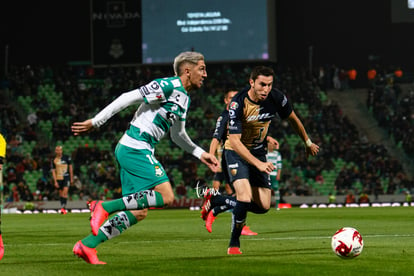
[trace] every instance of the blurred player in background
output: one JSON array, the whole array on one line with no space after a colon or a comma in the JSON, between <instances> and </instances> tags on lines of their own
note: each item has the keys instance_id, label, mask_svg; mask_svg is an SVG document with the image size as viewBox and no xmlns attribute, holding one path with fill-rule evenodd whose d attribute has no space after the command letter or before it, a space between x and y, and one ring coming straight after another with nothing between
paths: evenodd
<instances>
[{"instance_id":1,"label":"blurred player in background","mask_svg":"<svg viewBox=\"0 0 414 276\"><path fill-rule=\"evenodd\" d=\"M100 127L115 114L131 105L138 105L138 108L128 128L116 146L115 155L120 167L120 176L122 187L122 198L109 201L102 201L92 202L91 226L92 234L77 242L73 249L74 254L92 264L106 264L97 258L96 247L107 240L117 237L126 230L145 218L149 207L161 208L172 204L174 200L174 193L168 177L163 167L155 157L154 152L156 144L170 131L171 139L180 147L202 161L215 173L218 166L218 162L215 156L205 151L194 143L187 134L185 127L185 123L191 100L188 93L200 89L207 74L206 67L203 54L195 52L183 52L174 59L174 77L156 79L146 85L122 94L91 119L81 122L75 122L72 126L73 135L78 135L96 128ZM109 220L109 215L115 213Z\"/></svg>"},{"instance_id":2,"label":"blurred player in background","mask_svg":"<svg viewBox=\"0 0 414 276\"><path fill-rule=\"evenodd\" d=\"M309 138L303 125L292 109L286 96L279 90L273 88L274 72L270 67L258 66L252 69L249 81L250 86L236 94L229 105L229 136L225 143L225 156L230 179L236 192L237 202L233 210L232 231L227 253L231 255L242 254L240 250L240 235L246 221L248 211L259 214L265 213L270 209L271 201L271 185L269 179L269 175L275 168L274 164L267 161L266 156L267 152L266 148L267 136L271 121L278 114L281 119L286 119L304 142L307 155L316 155L319 150L319 146L313 143Z\"/></svg>"},{"instance_id":3,"label":"blurred player in background","mask_svg":"<svg viewBox=\"0 0 414 276\"><path fill-rule=\"evenodd\" d=\"M52 161L51 168L52 175L55 187L59 190L60 203L61 207L60 212L62 214L66 214L67 212L66 208L68 196L69 186L73 184L73 169L71 157L67 155L63 154L63 147L59 145L55 147L55 156Z\"/></svg>"},{"instance_id":4,"label":"blurred player in background","mask_svg":"<svg viewBox=\"0 0 414 276\"><path fill-rule=\"evenodd\" d=\"M229 183L229 179L227 174L227 170L222 168L225 167L225 160L223 154L223 148L228 132L227 128L228 120L228 107L234 95L237 94L237 90L230 90L225 93L224 98L225 108L217 119L216 122L216 127L213 134L213 137L210 143L210 154L216 154L217 158L219 162L219 167L217 171L214 176L212 185L214 190L220 191L220 186L224 183L224 187L227 195L231 196L234 192L232 188Z\"/></svg>"},{"instance_id":5,"label":"blurred player in background","mask_svg":"<svg viewBox=\"0 0 414 276\"><path fill-rule=\"evenodd\" d=\"M281 153L277 150L279 150L279 144L268 143L268 151L266 157L268 162L274 163L273 164L275 168L270 174L270 180L272 188L274 192L275 200L275 206L276 210L279 210L280 196L279 187L279 183L281 178L282 168L282 158Z\"/></svg>"}]
</instances>

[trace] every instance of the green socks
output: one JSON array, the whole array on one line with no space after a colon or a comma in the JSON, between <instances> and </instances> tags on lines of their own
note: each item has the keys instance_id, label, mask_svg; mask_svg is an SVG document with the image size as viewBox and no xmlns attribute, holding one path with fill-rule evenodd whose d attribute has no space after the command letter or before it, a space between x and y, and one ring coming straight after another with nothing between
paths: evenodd
<instances>
[{"instance_id":1,"label":"green socks","mask_svg":"<svg viewBox=\"0 0 414 276\"><path fill-rule=\"evenodd\" d=\"M164 203L161 193L151 190L144 190L146 191L141 191L134 194L129 195L122 198L110 201L104 202L103 201L102 206L108 213L112 213L116 211L127 210L134 210L145 209L149 207L164 207Z\"/></svg>"},{"instance_id":2,"label":"green socks","mask_svg":"<svg viewBox=\"0 0 414 276\"><path fill-rule=\"evenodd\" d=\"M91 234L82 240L82 243L86 246L90 248L95 248L101 243L107 240L118 236L130 227L138 222L134 215L129 211L124 211L118 213L105 222L100 228L97 237Z\"/></svg>"}]
</instances>

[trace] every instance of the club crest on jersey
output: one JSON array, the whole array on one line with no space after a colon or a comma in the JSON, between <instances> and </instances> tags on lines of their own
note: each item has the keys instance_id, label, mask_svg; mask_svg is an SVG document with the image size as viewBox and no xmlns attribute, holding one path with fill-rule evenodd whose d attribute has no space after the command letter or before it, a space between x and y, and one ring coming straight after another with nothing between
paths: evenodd
<instances>
[{"instance_id":1,"label":"club crest on jersey","mask_svg":"<svg viewBox=\"0 0 414 276\"><path fill-rule=\"evenodd\" d=\"M239 167L237 163L233 164L229 164L228 166L230 169L230 173L233 177L234 176L236 175L238 171L238 167Z\"/></svg>"},{"instance_id":2,"label":"club crest on jersey","mask_svg":"<svg viewBox=\"0 0 414 276\"><path fill-rule=\"evenodd\" d=\"M155 166L155 175L158 177L160 177L164 175L163 171L161 170L160 166Z\"/></svg>"}]
</instances>

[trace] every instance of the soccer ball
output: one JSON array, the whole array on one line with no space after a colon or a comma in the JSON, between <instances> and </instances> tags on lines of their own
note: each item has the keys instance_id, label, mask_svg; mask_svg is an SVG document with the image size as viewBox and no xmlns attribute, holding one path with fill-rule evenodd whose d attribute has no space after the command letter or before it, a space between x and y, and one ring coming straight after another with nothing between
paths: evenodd
<instances>
[{"instance_id":1,"label":"soccer ball","mask_svg":"<svg viewBox=\"0 0 414 276\"><path fill-rule=\"evenodd\" d=\"M349 227L343 227L336 232L332 237L331 241L331 245L332 249L336 255L342 258L348 259L356 257L360 255L363 249L364 243L361 235L355 228Z\"/></svg>"}]
</instances>

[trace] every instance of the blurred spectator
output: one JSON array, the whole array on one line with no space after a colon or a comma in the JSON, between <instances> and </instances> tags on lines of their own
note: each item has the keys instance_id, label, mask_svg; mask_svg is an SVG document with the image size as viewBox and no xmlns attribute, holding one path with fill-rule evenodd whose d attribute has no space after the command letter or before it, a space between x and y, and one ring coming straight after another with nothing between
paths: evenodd
<instances>
[{"instance_id":1,"label":"blurred spectator","mask_svg":"<svg viewBox=\"0 0 414 276\"><path fill-rule=\"evenodd\" d=\"M135 66L119 68L96 68L92 70L83 66L16 66L11 68L8 79L3 81L8 90L0 89L0 113L1 117L0 128L5 130L9 143L7 151L8 162L4 172L10 190L23 176L20 171L36 170L26 157L30 154L31 158L43 172L43 178L49 186L50 178L49 165L56 140L64 142L71 137L67 125L96 111L93 106L106 104L106 99L116 97L119 89L144 84L158 75L163 75L170 70L169 66ZM347 72L337 65L318 66L311 74L302 68L274 66L277 73L275 85L284 92L297 105L304 105L294 109L308 127L312 139L324 145L318 158L306 159L302 147L284 140L280 150L288 165L282 177L284 184L283 195L316 193L307 184L309 179L322 183L321 188L332 183L325 173L336 171L335 183L336 193L343 195L349 190L359 193L355 188L357 183L361 183L363 191L376 197L385 193L394 194L401 193L402 189L414 189L413 180L407 177L397 160L393 160L382 145L374 145L361 138L355 126L343 113L336 102L322 101L324 89L333 88L342 90L347 87L342 78L348 78ZM414 91L403 91L399 85L401 78L394 67L388 70L373 67L376 73L370 85L367 102L379 124L387 130L390 136L410 157L414 156L414 112ZM84 199L99 196L100 189L109 189L113 197L120 195L117 168L106 166L112 162L114 145L110 150L103 151L97 145L99 140L116 141L125 128L125 120L119 119L106 124L109 135L101 138L98 132L89 132L89 137L93 142L86 146L83 142L71 152L73 161L85 165L88 171L82 173L79 166L74 167L84 188L73 188L73 193ZM193 117L191 110L186 124L195 131L195 139L202 141L208 139L214 124L208 117L219 112L213 97L221 95L226 87L233 86L243 87L246 75L250 70L251 64L238 64L226 65L212 64L209 78L204 82L212 97L204 98L202 93L193 95L192 100L203 108L202 118ZM190 186L198 176L196 163L185 154L175 158L168 152L157 158L173 168L178 168L183 174L184 186ZM47 86L65 100L61 111L54 111L48 98L38 90ZM272 137L288 137L293 134L286 122L275 119ZM26 107L16 103L18 95L30 97L32 103ZM41 192L43 199L54 200L57 196L55 191L46 189ZM39 126L39 122L52 120L52 131L45 133ZM344 160L346 165L337 174L336 159ZM34 148L27 147L27 141L36 141ZM132 111L121 116L134 116ZM100 163L101 169L95 167Z\"/></svg>"},{"instance_id":2,"label":"blurred spectator","mask_svg":"<svg viewBox=\"0 0 414 276\"><path fill-rule=\"evenodd\" d=\"M356 203L356 201L355 196L351 190L350 190L346 196L345 201L346 204L355 203Z\"/></svg>"},{"instance_id":3,"label":"blurred spectator","mask_svg":"<svg viewBox=\"0 0 414 276\"><path fill-rule=\"evenodd\" d=\"M364 192L360 194L358 201L358 203L370 203L370 200L368 194L367 194Z\"/></svg>"},{"instance_id":4,"label":"blurred spectator","mask_svg":"<svg viewBox=\"0 0 414 276\"><path fill-rule=\"evenodd\" d=\"M180 198L182 198L186 196L187 194L187 190L185 184L184 186L184 182L180 182L175 188L177 197Z\"/></svg>"}]
</instances>

